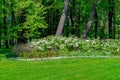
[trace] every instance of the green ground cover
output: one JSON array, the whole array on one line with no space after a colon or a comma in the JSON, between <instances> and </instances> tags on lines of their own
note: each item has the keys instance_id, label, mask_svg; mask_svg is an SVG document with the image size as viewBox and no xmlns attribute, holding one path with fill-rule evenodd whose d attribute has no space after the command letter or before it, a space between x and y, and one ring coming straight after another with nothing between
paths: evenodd
<instances>
[{"instance_id":1,"label":"green ground cover","mask_svg":"<svg viewBox=\"0 0 120 80\"><path fill-rule=\"evenodd\" d=\"M52 60L38 61L19 61L9 60L5 59L3 55L0 54L1 58L0 63L0 80L120 80L120 59L118 58L83 58L65 59Z\"/></svg>"}]
</instances>

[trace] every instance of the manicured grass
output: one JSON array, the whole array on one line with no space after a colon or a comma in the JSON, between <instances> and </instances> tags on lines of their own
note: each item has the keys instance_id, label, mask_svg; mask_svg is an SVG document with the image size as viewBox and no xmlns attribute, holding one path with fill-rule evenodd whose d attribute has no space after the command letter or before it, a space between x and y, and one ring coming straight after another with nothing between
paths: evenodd
<instances>
[{"instance_id":1,"label":"manicured grass","mask_svg":"<svg viewBox=\"0 0 120 80\"><path fill-rule=\"evenodd\" d=\"M0 61L0 80L120 80L120 59L118 58L85 58L67 59L49 60L41 61L18 61L8 60L4 58L3 60L3 57Z\"/></svg>"}]
</instances>

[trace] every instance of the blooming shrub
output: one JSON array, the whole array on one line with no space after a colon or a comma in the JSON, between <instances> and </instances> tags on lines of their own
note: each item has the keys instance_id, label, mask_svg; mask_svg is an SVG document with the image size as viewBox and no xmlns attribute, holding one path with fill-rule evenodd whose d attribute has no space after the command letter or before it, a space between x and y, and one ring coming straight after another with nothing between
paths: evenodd
<instances>
[{"instance_id":1,"label":"blooming shrub","mask_svg":"<svg viewBox=\"0 0 120 80\"><path fill-rule=\"evenodd\" d=\"M62 51L67 50L77 50L78 49L79 51L80 47L80 42L78 38L68 37L70 38L62 37L54 37L50 36L45 38L44 38L37 41L36 40L31 42L30 45L30 46L34 48L38 51L48 51L53 50L57 51L62 50L60 51L64 50Z\"/></svg>"},{"instance_id":2,"label":"blooming shrub","mask_svg":"<svg viewBox=\"0 0 120 80\"><path fill-rule=\"evenodd\" d=\"M120 42L117 40L112 40L108 39L104 40L95 39L91 40L85 40L85 39L83 40L79 38L75 37L70 37L54 36L49 36L38 40L34 40L30 42L26 45L20 45L15 47L13 51L16 53L17 53L21 56L34 57L46 57L57 56L65 54L69 54L72 51L76 51L80 53L83 52L88 52L103 51L111 53L115 53L120 52Z\"/></svg>"}]
</instances>

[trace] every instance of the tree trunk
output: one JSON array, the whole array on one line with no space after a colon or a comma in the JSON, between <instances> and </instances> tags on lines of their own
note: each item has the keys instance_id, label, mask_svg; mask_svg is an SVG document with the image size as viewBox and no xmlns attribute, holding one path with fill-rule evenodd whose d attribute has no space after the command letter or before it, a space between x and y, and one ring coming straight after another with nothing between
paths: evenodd
<instances>
[{"instance_id":1,"label":"tree trunk","mask_svg":"<svg viewBox=\"0 0 120 80\"><path fill-rule=\"evenodd\" d=\"M27 40L29 40L25 37L24 36L25 30L23 28L22 30L17 32L18 37L17 40L17 44L26 43L27 43ZM23 12L18 16L19 21L18 19L19 23L20 24L21 24L25 22L25 20L26 16L25 18L26 10L21 11Z\"/></svg>"},{"instance_id":2,"label":"tree trunk","mask_svg":"<svg viewBox=\"0 0 120 80\"><path fill-rule=\"evenodd\" d=\"M80 25L80 19L81 15L80 11L81 13L80 6L80 2L79 4L79 8L77 21L77 34L78 32L77 36L80 37L80 27L79 29Z\"/></svg>"},{"instance_id":3,"label":"tree trunk","mask_svg":"<svg viewBox=\"0 0 120 80\"><path fill-rule=\"evenodd\" d=\"M57 28L56 26L58 26L60 14L59 15L60 12L58 8L55 12L56 15L54 16L55 18L54 22L55 20L55 28L54 31L55 29L54 33L55 35Z\"/></svg>"},{"instance_id":4,"label":"tree trunk","mask_svg":"<svg viewBox=\"0 0 120 80\"><path fill-rule=\"evenodd\" d=\"M2 45L1 46L2 38L2 29L1 31L2 27L2 26L0 22L0 49Z\"/></svg>"},{"instance_id":5,"label":"tree trunk","mask_svg":"<svg viewBox=\"0 0 120 80\"><path fill-rule=\"evenodd\" d=\"M82 35L81 38L84 38L82 39L86 38L87 34L90 29L95 15L95 11L97 4L98 0L94 0L94 1L91 12L89 18L88 23L87 21L87 26Z\"/></svg>"},{"instance_id":6,"label":"tree trunk","mask_svg":"<svg viewBox=\"0 0 120 80\"><path fill-rule=\"evenodd\" d=\"M64 8L62 12L62 13L58 26L56 33L57 36L61 36L62 34L63 29L65 21L67 15L68 7L68 0L65 0L64 4Z\"/></svg>"},{"instance_id":7,"label":"tree trunk","mask_svg":"<svg viewBox=\"0 0 120 80\"><path fill-rule=\"evenodd\" d=\"M113 23L114 21L113 26L113 37L115 40L115 34L116 30L115 25L116 20L115 9L115 1L113 0Z\"/></svg>"},{"instance_id":8,"label":"tree trunk","mask_svg":"<svg viewBox=\"0 0 120 80\"><path fill-rule=\"evenodd\" d=\"M105 38L104 33L105 35L104 29L105 31L106 21L105 23L105 18L103 18L102 23L102 27L101 32L100 39L104 39Z\"/></svg>"},{"instance_id":9,"label":"tree trunk","mask_svg":"<svg viewBox=\"0 0 120 80\"><path fill-rule=\"evenodd\" d=\"M114 19L113 30L113 36L114 40L116 36L115 34L116 30L115 24L116 20L115 13L114 11Z\"/></svg>"},{"instance_id":10,"label":"tree trunk","mask_svg":"<svg viewBox=\"0 0 120 80\"><path fill-rule=\"evenodd\" d=\"M68 33L69 21L69 17L67 15L67 22L66 31L66 35L68 38L68 34L70 33Z\"/></svg>"},{"instance_id":11,"label":"tree trunk","mask_svg":"<svg viewBox=\"0 0 120 80\"><path fill-rule=\"evenodd\" d=\"M97 38L98 26L98 16L96 8L95 10L95 38Z\"/></svg>"},{"instance_id":12,"label":"tree trunk","mask_svg":"<svg viewBox=\"0 0 120 80\"><path fill-rule=\"evenodd\" d=\"M70 15L71 23L71 34L73 35L77 35L78 33L77 32L76 19L76 7L75 3L76 5L76 0L71 0Z\"/></svg>"},{"instance_id":13,"label":"tree trunk","mask_svg":"<svg viewBox=\"0 0 120 80\"><path fill-rule=\"evenodd\" d=\"M7 34L7 30L6 17L6 7L5 9L6 5L6 1L4 0L3 0L4 10L3 8L4 18L4 22L3 20L4 24L4 30L5 42L6 48L8 48L8 43Z\"/></svg>"},{"instance_id":14,"label":"tree trunk","mask_svg":"<svg viewBox=\"0 0 120 80\"><path fill-rule=\"evenodd\" d=\"M108 0L109 6L110 6L108 14L108 24L109 28L108 26L109 33L109 37L110 39L113 38L113 29L112 25L113 21L112 23L113 18L112 20L113 16L113 5L112 0Z\"/></svg>"},{"instance_id":15,"label":"tree trunk","mask_svg":"<svg viewBox=\"0 0 120 80\"><path fill-rule=\"evenodd\" d=\"M13 9L13 0L11 0L11 17L12 15L11 22L11 26L14 27L15 19L15 17ZM11 41L11 45L14 46L14 36L12 36Z\"/></svg>"}]
</instances>

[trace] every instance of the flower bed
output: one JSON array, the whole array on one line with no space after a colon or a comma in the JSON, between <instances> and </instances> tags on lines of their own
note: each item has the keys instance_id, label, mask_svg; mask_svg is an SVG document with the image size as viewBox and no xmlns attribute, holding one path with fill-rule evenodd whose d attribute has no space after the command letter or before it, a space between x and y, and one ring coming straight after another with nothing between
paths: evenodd
<instances>
[{"instance_id":1,"label":"flower bed","mask_svg":"<svg viewBox=\"0 0 120 80\"><path fill-rule=\"evenodd\" d=\"M120 42L116 40L111 40L107 39L105 40L93 39L85 40L75 37L70 37L54 36L49 36L38 40L34 40L26 44L24 44L18 45L13 48L13 52L12 55L14 54L18 56L19 57L28 57L30 58L39 57L37 58L42 57L52 57L56 56L55 57L63 55L70 55L72 51L73 52L77 52L77 55L81 55L83 53L90 54L88 53L92 54L96 52L101 52L101 51L103 52L102 55L106 54L109 55L118 55L116 56L120 55ZM7 57L15 57L13 56L9 56L9 54L7 54ZM100 54L102 53L97 53ZM72 55L74 55L73 53Z\"/></svg>"}]
</instances>

